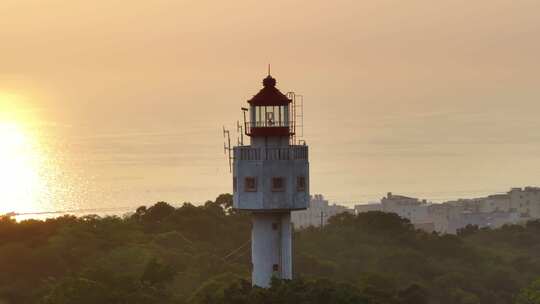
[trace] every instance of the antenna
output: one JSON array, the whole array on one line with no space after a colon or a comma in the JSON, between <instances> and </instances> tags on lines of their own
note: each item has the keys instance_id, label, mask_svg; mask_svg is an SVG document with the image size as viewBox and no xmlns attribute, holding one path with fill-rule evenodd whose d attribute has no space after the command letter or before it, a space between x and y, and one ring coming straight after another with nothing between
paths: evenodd
<instances>
[{"instance_id":1,"label":"antenna","mask_svg":"<svg viewBox=\"0 0 540 304\"><path fill-rule=\"evenodd\" d=\"M250 135L248 133L248 123L246 119L246 114L248 111L248 109L243 107L241 109L243 113L244 125L244 131L246 135Z\"/></svg>"},{"instance_id":2,"label":"antenna","mask_svg":"<svg viewBox=\"0 0 540 304\"><path fill-rule=\"evenodd\" d=\"M224 147L224 154L228 156L229 168L230 172L232 172L232 164L231 149L232 151L230 140L230 131L228 130L223 126Z\"/></svg>"},{"instance_id":3,"label":"antenna","mask_svg":"<svg viewBox=\"0 0 540 304\"><path fill-rule=\"evenodd\" d=\"M244 141L243 141L244 139L243 134L244 136L243 130L243 126L239 123L241 122L237 121L237 133L241 134L240 135L238 143L238 145L242 146L244 145Z\"/></svg>"}]
</instances>

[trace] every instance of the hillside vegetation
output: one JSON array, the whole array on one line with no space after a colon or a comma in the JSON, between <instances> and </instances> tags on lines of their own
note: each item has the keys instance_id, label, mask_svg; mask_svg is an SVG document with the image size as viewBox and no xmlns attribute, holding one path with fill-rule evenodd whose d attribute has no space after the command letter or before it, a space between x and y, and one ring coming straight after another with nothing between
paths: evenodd
<instances>
[{"instance_id":1,"label":"hillside vegetation","mask_svg":"<svg viewBox=\"0 0 540 304\"><path fill-rule=\"evenodd\" d=\"M8 217L0 218L0 304L41 303L45 304L128 303L219 303L223 304L278 303L467 304L540 304L540 221L529 222L526 226L506 226L495 231L468 227L455 236L431 234L416 230L408 221L393 214L371 212L358 215L342 214L333 217L323 229L306 229L295 233L295 281L274 281L270 289L252 288L250 284L250 215L231 210L231 195L225 194L201 206L195 206L188 203L177 209L162 201L148 208L140 206L132 216L124 218L88 216L79 218L68 216L42 221L31 220L18 223Z\"/></svg>"}]
</instances>

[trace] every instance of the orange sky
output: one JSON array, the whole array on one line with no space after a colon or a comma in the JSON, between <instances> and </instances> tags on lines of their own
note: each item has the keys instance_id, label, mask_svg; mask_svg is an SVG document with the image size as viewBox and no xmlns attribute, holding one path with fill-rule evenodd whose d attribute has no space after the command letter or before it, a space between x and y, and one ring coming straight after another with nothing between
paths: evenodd
<instances>
[{"instance_id":1,"label":"orange sky","mask_svg":"<svg viewBox=\"0 0 540 304\"><path fill-rule=\"evenodd\" d=\"M2 0L0 10L0 91L26 96L25 106L39 117L39 127L54 157L65 160L60 175L78 176L71 182L83 192L83 200L90 204L109 200L129 204L161 199L171 201L200 201L230 190L230 177L222 151L221 124L234 125L246 100L258 91L268 62L282 91L294 90L305 95L305 135L311 150L311 191L342 201L364 201L376 199L391 191L436 200L478 195L505 190L511 186L536 185L540 177L540 137L539 133L540 61L540 4L537 0L412 1L116 1Z\"/></svg>"}]
</instances>

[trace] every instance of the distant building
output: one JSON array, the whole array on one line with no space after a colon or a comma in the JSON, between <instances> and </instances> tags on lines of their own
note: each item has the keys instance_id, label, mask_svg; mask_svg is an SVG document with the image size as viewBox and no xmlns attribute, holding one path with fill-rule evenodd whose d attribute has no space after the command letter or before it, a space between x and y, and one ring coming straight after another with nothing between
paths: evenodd
<instances>
[{"instance_id":1,"label":"distant building","mask_svg":"<svg viewBox=\"0 0 540 304\"><path fill-rule=\"evenodd\" d=\"M540 187L526 187L524 188L513 188L505 194L496 194L478 198L453 200L438 204L429 203L425 200L401 195L395 195L390 192L378 202L372 202L365 204L358 204L354 206L354 214L372 211L381 211L396 214L409 220L416 228L429 232L456 234L458 230L469 225L475 225L481 228L498 228L506 224L517 224L536 219L540 219ZM330 205L320 194L313 197L307 210L293 213L293 220L298 227L315 226L320 226L321 218L325 224L328 217L341 212L351 212L352 210L342 206Z\"/></svg>"},{"instance_id":2,"label":"distant building","mask_svg":"<svg viewBox=\"0 0 540 304\"><path fill-rule=\"evenodd\" d=\"M400 195L393 195L390 191L386 197L382 198L381 202L382 206L384 212L395 213L401 217L409 219L413 223L426 223L431 222L428 211L429 204L424 200L420 201L419 199Z\"/></svg>"},{"instance_id":3,"label":"distant building","mask_svg":"<svg viewBox=\"0 0 540 304\"><path fill-rule=\"evenodd\" d=\"M401 217L409 219L414 224L417 229L421 229L427 231L432 231L435 229L433 221L430 216L429 211L429 204L424 200L418 200L420 199L399 195L395 195L389 192L386 197L381 198L381 203L355 204L355 214L372 211L380 211L397 214Z\"/></svg>"},{"instance_id":4,"label":"distant building","mask_svg":"<svg viewBox=\"0 0 540 304\"><path fill-rule=\"evenodd\" d=\"M448 201L442 204L444 204L459 209L461 212L466 211L476 213L476 212L480 212L480 203L482 200L482 198L474 198L472 199L461 199L450 201Z\"/></svg>"},{"instance_id":5,"label":"distant building","mask_svg":"<svg viewBox=\"0 0 540 304\"><path fill-rule=\"evenodd\" d=\"M524 189L520 188L512 188L507 194L497 194L479 198L469 199L461 199L438 204L431 205L429 210L430 216L437 232L455 234L460 229L468 225L475 225L481 228L498 228L506 224L516 224L525 222L532 219L540 218L540 188L534 187L525 187Z\"/></svg>"},{"instance_id":6,"label":"distant building","mask_svg":"<svg viewBox=\"0 0 540 304\"><path fill-rule=\"evenodd\" d=\"M291 220L294 224L295 228L318 227L322 225L326 225L329 218L335 215L345 212L354 213L353 209L343 206L334 204L330 205L328 200L324 199L324 196L320 194L315 194L317 195L312 196L309 203L309 207L305 210L296 211L292 212L291 216Z\"/></svg>"},{"instance_id":7,"label":"distant building","mask_svg":"<svg viewBox=\"0 0 540 304\"><path fill-rule=\"evenodd\" d=\"M480 228L498 228L506 224L516 224L520 222L520 218L518 214L514 212L500 212L486 213L474 212L476 213L468 212L464 212L458 217L453 218L449 222L448 230L445 232L448 233L455 234L460 229L470 225L478 226Z\"/></svg>"},{"instance_id":8,"label":"distant building","mask_svg":"<svg viewBox=\"0 0 540 304\"><path fill-rule=\"evenodd\" d=\"M524 189L518 188L512 188L508 193L510 200L510 207L511 211L517 212L523 217L536 218L540 218L540 187L525 187Z\"/></svg>"},{"instance_id":9,"label":"distant building","mask_svg":"<svg viewBox=\"0 0 540 304\"><path fill-rule=\"evenodd\" d=\"M510 199L510 195L506 194L497 194L495 195L491 195L487 197L480 200L479 203L479 212L483 213L504 212L510 212L511 206Z\"/></svg>"},{"instance_id":10,"label":"distant building","mask_svg":"<svg viewBox=\"0 0 540 304\"><path fill-rule=\"evenodd\" d=\"M431 218L434 227L434 231L441 233L449 233L450 219L457 217L458 214L461 213L461 210L457 210L451 206L447 204L434 204L428 207L428 211L431 216Z\"/></svg>"},{"instance_id":11,"label":"distant building","mask_svg":"<svg viewBox=\"0 0 540 304\"><path fill-rule=\"evenodd\" d=\"M383 211L383 208L381 203L369 203L367 204L359 204L355 205L354 209L356 214L372 211Z\"/></svg>"}]
</instances>

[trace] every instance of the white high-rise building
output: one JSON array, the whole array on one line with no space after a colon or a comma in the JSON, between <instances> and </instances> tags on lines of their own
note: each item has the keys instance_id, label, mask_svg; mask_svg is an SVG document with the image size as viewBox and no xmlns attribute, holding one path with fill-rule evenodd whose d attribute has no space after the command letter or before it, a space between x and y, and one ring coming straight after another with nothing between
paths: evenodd
<instances>
[{"instance_id":1,"label":"white high-rise building","mask_svg":"<svg viewBox=\"0 0 540 304\"><path fill-rule=\"evenodd\" d=\"M390 192L386 196L381 199L382 208L384 212L392 213L396 213L401 217L409 219L413 223L424 223L429 221L429 215L428 208L429 204L424 200L418 200L420 199L399 195L395 195Z\"/></svg>"},{"instance_id":2,"label":"white high-rise building","mask_svg":"<svg viewBox=\"0 0 540 304\"><path fill-rule=\"evenodd\" d=\"M517 212L524 217L533 218L540 218L540 187L526 187L524 188L512 188L508 193L510 200L510 207L511 211Z\"/></svg>"},{"instance_id":3,"label":"white high-rise building","mask_svg":"<svg viewBox=\"0 0 540 304\"><path fill-rule=\"evenodd\" d=\"M335 204L329 204L328 200L326 200L322 194L316 194L310 198L310 202L307 210L293 211L291 217L296 229L297 228L318 227L325 226L330 218L335 215L346 212L349 213L354 214L354 210L345 206Z\"/></svg>"},{"instance_id":4,"label":"white high-rise building","mask_svg":"<svg viewBox=\"0 0 540 304\"><path fill-rule=\"evenodd\" d=\"M479 206L479 212L483 213L504 212L509 212L511 208L510 199L510 195L506 194L496 194L494 195L490 195L484 198L477 199Z\"/></svg>"},{"instance_id":5,"label":"white high-rise building","mask_svg":"<svg viewBox=\"0 0 540 304\"><path fill-rule=\"evenodd\" d=\"M248 101L250 109L244 109L244 130L246 135L250 137L250 145L240 145L233 148L233 185L234 209L252 211L252 284L262 287L269 287L272 276L282 279L292 279L292 236L291 211L307 209L309 199L309 179L308 146L304 144L297 146L295 137L296 129L296 98L294 93L283 94L276 87L276 80L269 75L263 81L263 89Z\"/></svg>"}]
</instances>

